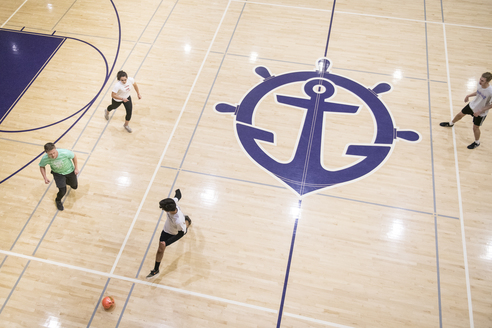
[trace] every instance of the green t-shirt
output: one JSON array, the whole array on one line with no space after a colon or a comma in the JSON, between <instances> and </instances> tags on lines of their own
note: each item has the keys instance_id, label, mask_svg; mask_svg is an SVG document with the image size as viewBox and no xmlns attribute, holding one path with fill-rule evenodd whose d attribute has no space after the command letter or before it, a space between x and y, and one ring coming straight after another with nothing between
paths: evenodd
<instances>
[{"instance_id":1,"label":"green t-shirt","mask_svg":"<svg viewBox=\"0 0 492 328\"><path fill-rule=\"evenodd\" d=\"M64 149L57 149L58 153L58 157L56 159L48 158L48 154L44 154L39 164L40 167L45 167L46 165L50 165L52 171L59 174L66 175L74 171L75 167L72 161L74 157L74 153L72 151Z\"/></svg>"}]
</instances>

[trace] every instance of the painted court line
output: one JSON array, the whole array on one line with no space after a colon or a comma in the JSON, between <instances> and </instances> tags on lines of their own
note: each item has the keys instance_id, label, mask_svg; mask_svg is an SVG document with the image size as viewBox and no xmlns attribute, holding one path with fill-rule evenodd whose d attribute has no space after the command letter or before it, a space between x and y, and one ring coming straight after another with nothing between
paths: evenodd
<instances>
[{"instance_id":1,"label":"painted court line","mask_svg":"<svg viewBox=\"0 0 492 328\"><path fill-rule=\"evenodd\" d=\"M7 23L21 8L28 0L25 0L17 9L4 23L0 26L0 28L3 28Z\"/></svg>"},{"instance_id":2,"label":"painted court line","mask_svg":"<svg viewBox=\"0 0 492 328\"><path fill-rule=\"evenodd\" d=\"M459 210L460 221L462 241L465 273L468 303L470 323L470 328L474 327L473 311L472 306L472 301L470 283L467 255L465 232L463 212L463 208L461 192L461 187L459 169L457 149L455 130L453 126L451 129L452 131L454 151L455 167L457 183L457 187ZM450 114L453 118L453 109L452 96L450 75L449 66L449 61L447 49L447 42L446 29L443 23L443 29L445 57L446 67L448 86L448 97L450 105Z\"/></svg>"},{"instance_id":3,"label":"painted court line","mask_svg":"<svg viewBox=\"0 0 492 328\"><path fill-rule=\"evenodd\" d=\"M360 16L386 19L413 22L435 24L439 24L457 27L471 28L478 29L488 30L492 30L492 27L488 27L467 25L451 23L445 23L441 22L429 21L418 19L414 19L395 17L378 15L359 13L349 12L337 11L337 14L353 15ZM293 9L298 10L307 10L321 12L331 12L331 9L325 9L304 7L296 6L291 6L276 4L260 2L254 2L246 0L231 0L231 1L240 3L244 2L248 4L254 4L268 6L273 6Z\"/></svg>"},{"instance_id":4,"label":"painted court line","mask_svg":"<svg viewBox=\"0 0 492 328\"><path fill-rule=\"evenodd\" d=\"M439 214L432 212L427 212L413 209L378 203L360 200L353 198L341 197L321 192L316 195L327 197L354 202L376 206L411 212L416 213L427 215L436 215L440 217L458 220L460 218L451 216ZM274 188L281 189L287 189L286 187L282 186L265 183L256 182L254 181L241 179L213 174L196 171L189 170L176 168L165 166L160 166L163 168L173 170L178 170L184 172L211 177L252 184ZM328 193L328 190L324 191Z\"/></svg>"},{"instance_id":5,"label":"painted court line","mask_svg":"<svg viewBox=\"0 0 492 328\"><path fill-rule=\"evenodd\" d=\"M442 328L442 308L441 285L441 277L439 257L439 237L437 219L437 203L435 173L433 139L432 108L431 93L430 80L429 57L428 23L425 23L425 33L426 55L426 63L427 85L428 108L429 130L429 138L431 162L433 205L434 237L435 241L436 263L436 271L438 299L439 317L439 326ZM427 16L425 0L424 1L424 7L425 19Z\"/></svg>"},{"instance_id":6,"label":"painted court line","mask_svg":"<svg viewBox=\"0 0 492 328\"><path fill-rule=\"evenodd\" d=\"M21 258L28 260L57 266L78 271L121 280L137 284L170 291L182 294L219 302L256 310L269 313L276 314L279 312L278 311L268 308L245 303L205 294L153 283L146 280L141 280L113 274L76 266L30 256L9 251L0 250L0 254ZM353 328L351 327L342 325L294 314L284 313L284 315L303 320L317 323L332 327L345 328Z\"/></svg>"}]
</instances>

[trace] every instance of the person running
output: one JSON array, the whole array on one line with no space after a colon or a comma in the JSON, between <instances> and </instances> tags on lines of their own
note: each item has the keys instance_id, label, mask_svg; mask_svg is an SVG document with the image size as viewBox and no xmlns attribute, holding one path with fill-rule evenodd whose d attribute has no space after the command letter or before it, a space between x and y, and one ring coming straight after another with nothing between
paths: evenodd
<instances>
[{"instance_id":1,"label":"person running","mask_svg":"<svg viewBox=\"0 0 492 328\"><path fill-rule=\"evenodd\" d=\"M147 279L151 278L159 274L159 268L166 248L183 237L187 232L188 229L191 224L191 220L188 216L183 214L183 213L177 204L181 197L181 193L179 189L176 189L174 198L168 198L164 199L159 202L159 207L166 212L167 218L162 231L159 242L154 269L147 275Z\"/></svg>"},{"instance_id":2,"label":"person running","mask_svg":"<svg viewBox=\"0 0 492 328\"><path fill-rule=\"evenodd\" d=\"M109 112L117 108L123 103L126 111L126 115L125 119L124 128L131 134L132 130L129 126L129 122L132 116L132 107L133 109L132 100L130 94L132 85L137 93L138 99L141 99L141 96L139 92L139 89L133 77L128 77L126 72L120 70L117 74L117 81L114 86L111 94L112 100L112 104L108 106L105 110L104 117L109 121Z\"/></svg>"},{"instance_id":3,"label":"person running","mask_svg":"<svg viewBox=\"0 0 492 328\"><path fill-rule=\"evenodd\" d=\"M483 123L489 111L492 107L492 86L489 84L492 79L492 73L488 72L482 74L482 75L477 86L477 91L466 96L464 101L468 102L470 97L476 97L471 101L449 122L441 122L439 126L446 127L453 127L455 123L462 119L466 115L471 115L473 118L473 130L475 141L466 147L469 149L474 149L480 146L480 136L481 134L480 127Z\"/></svg>"},{"instance_id":4,"label":"person running","mask_svg":"<svg viewBox=\"0 0 492 328\"><path fill-rule=\"evenodd\" d=\"M77 157L72 151L64 149L57 149L54 143L46 143L44 147L46 154L43 155L39 164L40 170L46 184L50 184L50 180L47 178L45 165L50 165L52 174L55 181L56 185L59 190L56 197L55 202L58 210L63 211L64 207L61 201L67 190L66 185L68 184L73 190L77 189L78 185L77 176L79 172L77 164Z\"/></svg>"}]
</instances>

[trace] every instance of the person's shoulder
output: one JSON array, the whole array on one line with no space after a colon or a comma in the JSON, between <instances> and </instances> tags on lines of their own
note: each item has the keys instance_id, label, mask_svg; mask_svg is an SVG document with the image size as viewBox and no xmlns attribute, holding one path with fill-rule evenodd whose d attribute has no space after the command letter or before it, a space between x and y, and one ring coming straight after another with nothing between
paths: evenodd
<instances>
[{"instance_id":1,"label":"person's shoulder","mask_svg":"<svg viewBox=\"0 0 492 328\"><path fill-rule=\"evenodd\" d=\"M45 153L41 158L39 165L40 163L40 165L47 162L49 159L48 154Z\"/></svg>"},{"instance_id":2,"label":"person's shoulder","mask_svg":"<svg viewBox=\"0 0 492 328\"><path fill-rule=\"evenodd\" d=\"M66 149L57 149L59 154L67 155L68 156L72 156L72 158L74 154L73 151Z\"/></svg>"},{"instance_id":3,"label":"person's shoulder","mask_svg":"<svg viewBox=\"0 0 492 328\"><path fill-rule=\"evenodd\" d=\"M133 77L128 77L128 83L134 84L135 80Z\"/></svg>"}]
</instances>

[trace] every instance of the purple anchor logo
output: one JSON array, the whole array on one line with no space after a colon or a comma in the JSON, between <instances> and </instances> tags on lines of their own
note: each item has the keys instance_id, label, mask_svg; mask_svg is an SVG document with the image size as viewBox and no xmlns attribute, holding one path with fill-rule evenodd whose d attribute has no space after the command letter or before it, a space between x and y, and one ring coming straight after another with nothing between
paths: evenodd
<instances>
[{"instance_id":1,"label":"purple anchor logo","mask_svg":"<svg viewBox=\"0 0 492 328\"><path fill-rule=\"evenodd\" d=\"M357 180L377 170L386 160L392 152L397 138L412 142L418 142L421 138L417 131L397 129L390 113L378 96L391 90L391 85L382 82L370 89L350 79L329 72L330 61L324 57L317 61L317 69L313 71L298 71L275 76L271 75L267 68L260 66L255 68L256 73L265 79L249 91L237 106L225 103L215 104L216 112L234 114L236 135L245 152L259 165L290 188L301 197L317 191ZM353 94L368 106L375 121L375 134L371 144L348 144L344 154L361 158L353 165L336 170L330 170L323 167L321 155L324 125L323 114L330 113L356 114L362 106L338 103L333 99L337 88L342 88ZM301 98L284 95L275 95L278 104L299 108L305 111L304 123L301 130L294 155L289 163L281 162L273 158L262 149L258 143L260 141L275 144L275 134L253 124L254 113L263 98L282 86L294 83L303 83L303 91L306 97Z\"/></svg>"}]
</instances>

